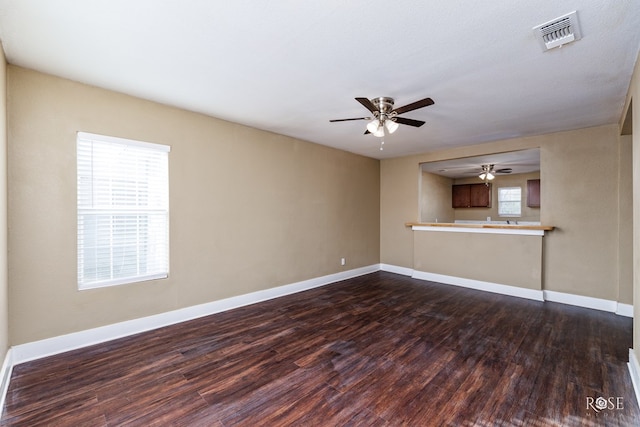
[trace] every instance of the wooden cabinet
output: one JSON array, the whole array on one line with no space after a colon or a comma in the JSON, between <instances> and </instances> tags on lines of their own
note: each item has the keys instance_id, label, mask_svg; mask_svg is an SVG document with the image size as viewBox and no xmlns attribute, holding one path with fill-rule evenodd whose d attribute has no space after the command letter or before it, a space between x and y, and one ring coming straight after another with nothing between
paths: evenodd
<instances>
[{"instance_id":1,"label":"wooden cabinet","mask_svg":"<svg viewBox=\"0 0 640 427\"><path fill-rule=\"evenodd\" d=\"M540 202L540 179L534 179L530 180L527 180L527 207L539 208L541 203Z\"/></svg>"},{"instance_id":2,"label":"wooden cabinet","mask_svg":"<svg viewBox=\"0 0 640 427\"><path fill-rule=\"evenodd\" d=\"M470 184L470 191L471 207L491 207L491 184L488 185L484 184Z\"/></svg>"},{"instance_id":3,"label":"wooden cabinet","mask_svg":"<svg viewBox=\"0 0 640 427\"><path fill-rule=\"evenodd\" d=\"M469 185L452 185L452 208L465 208L470 206L470 189Z\"/></svg>"},{"instance_id":4,"label":"wooden cabinet","mask_svg":"<svg viewBox=\"0 0 640 427\"><path fill-rule=\"evenodd\" d=\"M482 207L486 208L491 207L491 184L487 185L483 183L481 184L472 184L452 185L452 208L465 208Z\"/></svg>"}]
</instances>

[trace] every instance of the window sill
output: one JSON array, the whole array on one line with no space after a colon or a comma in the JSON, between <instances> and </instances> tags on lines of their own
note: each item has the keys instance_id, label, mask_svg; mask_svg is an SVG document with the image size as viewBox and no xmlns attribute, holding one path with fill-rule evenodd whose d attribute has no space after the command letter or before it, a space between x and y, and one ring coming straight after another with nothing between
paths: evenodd
<instances>
[{"instance_id":1,"label":"window sill","mask_svg":"<svg viewBox=\"0 0 640 427\"><path fill-rule=\"evenodd\" d=\"M130 278L117 279L93 283L83 284L78 284L78 290L82 291L87 290L101 288L116 286L141 282L168 278L168 273L160 273L151 275L141 276Z\"/></svg>"}]
</instances>

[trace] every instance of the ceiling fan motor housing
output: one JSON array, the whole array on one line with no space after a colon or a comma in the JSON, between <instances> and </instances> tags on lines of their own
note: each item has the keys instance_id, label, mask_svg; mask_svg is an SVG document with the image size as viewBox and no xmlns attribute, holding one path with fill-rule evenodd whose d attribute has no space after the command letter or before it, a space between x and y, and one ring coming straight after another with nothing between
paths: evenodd
<instances>
[{"instance_id":1,"label":"ceiling fan motor housing","mask_svg":"<svg viewBox=\"0 0 640 427\"><path fill-rule=\"evenodd\" d=\"M393 108L394 103L394 99L389 97L378 97L372 99L371 102L377 107L379 111L383 113L387 113L391 111Z\"/></svg>"},{"instance_id":2,"label":"ceiling fan motor housing","mask_svg":"<svg viewBox=\"0 0 640 427\"><path fill-rule=\"evenodd\" d=\"M371 100L372 104L377 108L377 115L375 111L374 114L382 123L387 119L391 119L395 116L392 112L394 104L394 99L389 97L378 97Z\"/></svg>"}]
</instances>

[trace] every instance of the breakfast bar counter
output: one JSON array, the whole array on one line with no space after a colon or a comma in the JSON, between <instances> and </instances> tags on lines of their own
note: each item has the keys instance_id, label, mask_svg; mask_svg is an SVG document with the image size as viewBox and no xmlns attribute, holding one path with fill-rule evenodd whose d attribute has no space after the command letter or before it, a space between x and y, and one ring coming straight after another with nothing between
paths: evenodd
<instances>
[{"instance_id":1,"label":"breakfast bar counter","mask_svg":"<svg viewBox=\"0 0 640 427\"><path fill-rule=\"evenodd\" d=\"M555 228L553 226L524 224L526 225L510 224L482 223L473 224L469 223L427 223L409 222L404 224L414 230L450 231L453 232L474 232L474 230L486 230L481 232L490 232L501 233L501 230L520 231L536 231L544 233L546 231L551 231Z\"/></svg>"},{"instance_id":2,"label":"breakfast bar counter","mask_svg":"<svg viewBox=\"0 0 640 427\"><path fill-rule=\"evenodd\" d=\"M553 226L480 223L476 224L446 223L419 223L409 222L405 224L414 231L414 254L413 277L432 281L533 299L542 301L543 261L543 236L554 229Z\"/></svg>"}]
</instances>

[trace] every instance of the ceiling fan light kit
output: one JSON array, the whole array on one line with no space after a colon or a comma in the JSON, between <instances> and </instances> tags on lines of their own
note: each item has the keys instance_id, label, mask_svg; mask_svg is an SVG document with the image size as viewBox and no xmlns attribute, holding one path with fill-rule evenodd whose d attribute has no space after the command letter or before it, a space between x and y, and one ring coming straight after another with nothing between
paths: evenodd
<instances>
[{"instance_id":1,"label":"ceiling fan light kit","mask_svg":"<svg viewBox=\"0 0 640 427\"><path fill-rule=\"evenodd\" d=\"M367 124L367 131L374 136L379 137L383 137L387 134L392 134L398 129L399 125L391 119L387 119L383 121L379 119L375 119Z\"/></svg>"},{"instance_id":2,"label":"ceiling fan light kit","mask_svg":"<svg viewBox=\"0 0 640 427\"><path fill-rule=\"evenodd\" d=\"M376 118L367 124L367 131L375 136L380 137L384 136L384 129L379 119Z\"/></svg>"},{"instance_id":3,"label":"ceiling fan light kit","mask_svg":"<svg viewBox=\"0 0 640 427\"><path fill-rule=\"evenodd\" d=\"M392 120L386 120L384 125L389 134L391 134L395 132L398 129L399 125L399 124Z\"/></svg>"},{"instance_id":4,"label":"ceiling fan light kit","mask_svg":"<svg viewBox=\"0 0 640 427\"><path fill-rule=\"evenodd\" d=\"M479 177L482 180L488 185L488 181L492 181L495 177L495 173L494 166L495 165L492 164L488 165L482 165L482 171Z\"/></svg>"}]
</instances>

